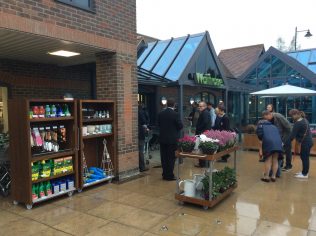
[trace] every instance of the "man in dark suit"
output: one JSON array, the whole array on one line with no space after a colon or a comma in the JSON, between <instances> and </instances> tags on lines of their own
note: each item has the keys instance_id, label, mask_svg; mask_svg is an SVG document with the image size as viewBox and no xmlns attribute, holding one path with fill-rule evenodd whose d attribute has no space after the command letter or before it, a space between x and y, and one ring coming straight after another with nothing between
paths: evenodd
<instances>
[{"instance_id":1,"label":"man in dark suit","mask_svg":"<svg viewBox=\"0 0 316 236\"><path fill-rule=\"evenodd\" d=\"M144 156L145 134L147 130L148 132L148 126L147 128L148 122L145 112L144 111L142 106L140 105L139 104L138 113L138 130L139 148L139 166L140 172L142 172L148 170L146 167Z\"/></svg>"},{"instance_id":2,"label":"man in dark suit","mask_svg":"<svg viewBox=\"0 0 316 236\"><path fill-rule=\"evenodd\" d=\"M167 108L160 112L158 116L158 125L160 129L159 142L160 140L160 150L161 160L163 171L162 175L164 180L171 181L176 179L173 172L174 168L175 160L175 152L177 148L177 141L180 137L180 131L183 127L182 121L180 119L178 113L174 112L175 104L173 99L168 99L167 104Z\"/></svg>"},{"instance_id":3,"label":"man in dark suit","mask_svg":"<svg viewBox=\"0 0 316 236\"><path fill-rule=\"evenodd\" d=\"M207 104L203 101L199 103L199 108L200 114L197 122L196 129L196 135L200 135L201 134L207 130L209 130L212 128L212 124L211 117L208 110L207 109ZM199 160L199 165L195 167L206 167L206 161L204 160Z\"/></svg>"}]
</instances>

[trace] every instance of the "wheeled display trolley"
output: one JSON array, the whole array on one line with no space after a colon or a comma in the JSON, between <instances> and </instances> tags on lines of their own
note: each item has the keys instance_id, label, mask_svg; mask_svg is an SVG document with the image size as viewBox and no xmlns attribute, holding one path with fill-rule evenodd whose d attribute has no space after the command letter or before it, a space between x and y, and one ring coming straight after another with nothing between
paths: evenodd
<instances>
[{"instance_id":1,"label":"wheeled display trolley","mask_svg":"<svg viewBox=\"0 0 316 236\"><path fill-rule=\"evenodd\" d=\"M177 178L176 185L176 190L175 199L179 201L180 205L186 202L202 206L206 209L210 208L216 205L224 199L231 194L234 189L237 188L237 184L230 187L224 192L220 195L213 199L213 184L212 175L214 166L214 162L219 159L223 156L234 152L233 162L234 160L234 167L235 171L237 170L236 159L236 153L239 148L236 146L223 151L222 151L212 155L200 154L188 153L176 151L176 158L177 156L176 165L176 174ZM209 162L209 167L206 172L206 173L209 178L209 200L206 200L198 198L185 196L183 192L182 194L179 187L180 179L180 175L179 158L190 158L194 159L205 160Z\"/></svg>"}]
</instances>

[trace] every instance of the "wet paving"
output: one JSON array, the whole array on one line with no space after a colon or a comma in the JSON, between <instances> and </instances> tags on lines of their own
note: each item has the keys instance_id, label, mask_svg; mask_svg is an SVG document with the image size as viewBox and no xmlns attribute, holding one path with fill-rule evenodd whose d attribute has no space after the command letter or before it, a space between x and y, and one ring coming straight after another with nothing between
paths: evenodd
<instances>
[{"instance_id":1,"label":"wet paving","mask_svg":"<svg viewBox=\"0 0 316 236\"><path fill-rule=\"evenodd\" d=\"M80 194L75 194L71 197L62 197L46 203L35 205L32 210L26 210L24 205L13 206L11 198L0 198L0 235L38 235L42 233L46 235L143 235L147 236L164 235L224 235L252 235L277 236L288 235L299 236L303 235L316 236L316 158L312 156L310 176L308 180L297 180L292 176L301 169L301 163L298 157L294 158L294 167L291 172L283 173L282 177L275 183L265 183L260 181L263 164L258 162L258 152L239 151L238 156L238 187L228 198L212 209L205 210L201 207L189 204L179 205L174 198L175 182L161 181L161 168L153 168L146 172L143 177L121 184L104 184L94 188L86 189ZM200 174L202 170L194 167L194 162L186 159L181 166L182 179L192 178L193 174ZM215 168L222 169L225 165L217 162ZM232 166L233 162L230 158L228 165Z\"/></svg>"}]
</instances>

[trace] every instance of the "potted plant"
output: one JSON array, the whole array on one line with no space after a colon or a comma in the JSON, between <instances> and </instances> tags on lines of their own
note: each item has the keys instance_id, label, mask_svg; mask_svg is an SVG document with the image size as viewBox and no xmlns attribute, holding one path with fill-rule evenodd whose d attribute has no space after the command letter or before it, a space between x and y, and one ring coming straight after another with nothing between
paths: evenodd
<instances>
[{"instance_id":1,"label":"potted plant","mask_svg":"<svg viewBox=\"0 0 316 236\"><path fill-rule=\"evenodd\" d=\"M235 132L225 131L213 130L209 130L205 132L204 131L204 135L209 138L218 140L218 144L220 152L221 151L223 151L234 146L236 143L236 134Z\"/></svg>"},{"instance_id":2,"label":"potted plant","mask_svg":"<svg viewBox=\"0 0 316 236\"><path fill-rule=\"evenodd\" d=\"M191 152L193 151L195 146L196 138L195 136L191 136L185 135L184 137L178 140L178 148L183 152Z\"/></svg>"},{"instance_id":3,"label":"potted plant","mask_svg":"<svg viewBox=\"0 0 316 236\"><path fill-rule=\"evenodd\" d=\"M218 140L216 139L209 138L204 135L200 135L200 139L199 148L202 150L203 154L211 155L215 153L217 151L218 147Z\"/></svg>"}]
</instances>

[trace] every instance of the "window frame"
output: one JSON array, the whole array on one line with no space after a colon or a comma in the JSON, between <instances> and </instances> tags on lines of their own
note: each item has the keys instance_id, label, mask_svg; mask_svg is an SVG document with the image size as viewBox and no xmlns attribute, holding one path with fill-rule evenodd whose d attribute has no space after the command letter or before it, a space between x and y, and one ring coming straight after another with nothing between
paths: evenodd
<instances>
[{"instance_id":1,"label":"window frame","mask_svg":"<svg viewBox=\"0 0 316 236\"><path fill-rule=\"evenodd\" d=\"M93 13L96 13L95 2L95 0L86 0L89 1L90 5L90 7L84 7L79 5L74 2L72 1L74 0L55 0L56 2L68 5L69 6L70 6L86 11Z\"/></svg>"}]
</instances>

